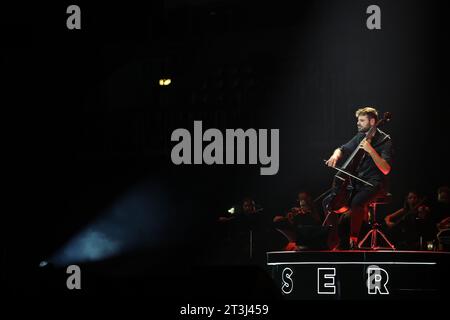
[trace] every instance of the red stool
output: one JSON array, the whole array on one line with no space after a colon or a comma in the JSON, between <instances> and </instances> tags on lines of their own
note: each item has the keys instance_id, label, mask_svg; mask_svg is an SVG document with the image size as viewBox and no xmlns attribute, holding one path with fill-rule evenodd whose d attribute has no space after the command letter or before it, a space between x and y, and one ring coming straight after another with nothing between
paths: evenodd
<instances>
[{"instance_id":1,"label":"red stool","mask_svg":"<svg viewBox=\"0 0 450 320\"><path fill-rule=\"evenodd\" d=\"M388 193L384 195L377 198L369 204L370 219L372 227L371 229L365 236L358 244L358 248L362 249L375 250L396 250L395 247L379 229L380 225L376 220L376 211L377 205L387 204L391 201L392 195ZM378 235L383 239L387 246L379 246L378 243ZM363 246L368 241L370 237L370 246Z\"/></svg>"}]
</instances>

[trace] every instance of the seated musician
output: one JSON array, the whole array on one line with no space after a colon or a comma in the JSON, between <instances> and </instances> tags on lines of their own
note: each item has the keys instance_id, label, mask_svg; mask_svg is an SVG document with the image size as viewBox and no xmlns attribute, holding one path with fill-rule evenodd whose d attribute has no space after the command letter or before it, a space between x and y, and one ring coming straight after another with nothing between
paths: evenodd
<instances>
[{"instance_id":1,"label":"seated musician","mask_svg":"<svg viewBox=\"0 0 450 320\"><path fill-rule=\"evenodd\" d=\"M385 222L392 240L396 243L397 248L404 249L420 249L421 236L423 240L430 240L430 233L431 219L430 208L424 204L424 198L420 199L418 192L414 191L410 191L406 196L403 207L391 214L388 214L385 218Z\"/></svg>"},{"instance_id":2,"label":"seated musician","mask_svg":"<svg viewBox=\"0 0 450 320\"><path fill-rule=\"evenodd\" d=\"M364 220L367 216L369 202L388 192L388 175L390 174L393 154L393 148L391 138L386 134L377 128L378 118L378 111L371 107L365 107L357 110L355 114L357 119L357 125L358 133L348 142L335 150L331 156L326 162L329 167L335 167L344 160L351 159L352 155L360 153L355 151L363 148L363 156L357 164L354 174L359 180L354 179L352 187L351 198L349 201L349 209L345 213L341 212L341 216L338 221L338 230L339 241L337 245L334 249L346 250L353 249L357 250L358 241L360 234L360 230ZM334 191L323 200L323 206L327 212L333 212L336 208L330 208L332 205L335 191ZM375 133L371 141L367 140L367 134L374 131Z\"/></svg>"},{"instance_id":3,"label":"seated musician","mask_svg":"<svg viewBox=\"0 0 450 320\"><path fill-rule=\"evenodd\" d=\"M319 214L315 207L309 192L299 192L297 201L298 205L292 208L284 215L278 215L273 218L274 227L285 236L288 242L284 250L293 250L297 248L297 245L301 245L298 241L298 229L300 226L315 225L320 225L321 219Z\"/></svg>"},{"instance_id":4,"label":"seated musician","mask_svg":"<svg viewBox=\"0 0 450 320\"><path fill-rule=\"evenodd\" d=\"M218 227L216 236L220 243L219 247L221 252L221 259L228 263L243 263L259 261L265 259L266 231L266 226L270 225L265 221L265 217L262 213L263 209L258 206L252 198L246 197L241 202L241 204L230 209L226 214L222 214L218 219Z\"/></svg>"},{"instance_id":5,"label":"seated musician","mask_svg":"<svg viewBox=\"0 0 450 320\"><path fill-rule=\"evenodd\" d=\"M443 186L438 189L438 194L437 203L433 206L434 216L432 221L436 223L437 233L437 238L439 245L440 250L450 251L450 188L446 186Z\"/></svg>"}]
</instances>

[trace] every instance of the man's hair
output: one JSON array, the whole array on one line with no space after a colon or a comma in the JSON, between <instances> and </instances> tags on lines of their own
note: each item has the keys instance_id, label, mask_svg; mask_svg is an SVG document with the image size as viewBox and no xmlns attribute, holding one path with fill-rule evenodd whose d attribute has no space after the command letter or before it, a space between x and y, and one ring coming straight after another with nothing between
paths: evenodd
<instances>
[{"instance_id":1,"label":"man's hair","mask_svg":"<svg viewBox=\"0 0 450 320\"><path fill-rule=\"evenodd\" d=\"M355 113L356 117L363 116L368 116L369 121L372 117L376 121L378 121L378 112L375 108L368 106L367 106L357 110Z\"/></svg>"},{"instance_id":2,"label":"man's hair","mask_svg":"<svg viewBox=\"0 0 450 320\"><path fill-rule=\"evenodd\" d=\"M420 193L416 190L409 190L405 196L403 208L405 210L411 209L413 208L409 208L409 206L407 200L410 193L412 193L416 195L418 199L419 197L420 199Z\"/></svg>"},{"instance_id":3,"label":"man's hair","mask_svg":"<svg viewBox=\"0 0 450 320\"><path fill-rule=\"evenodd\" d=\"M306 201L307 206L311 208L312 210L314 207L314 203L312 198L309 192L305 191L300 191L298 195L303 194L307 195L306 196L305 203Z\"/></svg>"}]
</instances>

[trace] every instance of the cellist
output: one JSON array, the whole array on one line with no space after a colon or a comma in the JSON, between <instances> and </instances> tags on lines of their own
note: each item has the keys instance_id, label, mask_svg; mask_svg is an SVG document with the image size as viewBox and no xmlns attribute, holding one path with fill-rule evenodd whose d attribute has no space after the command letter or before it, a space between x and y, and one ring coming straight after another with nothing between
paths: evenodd
<instances>
[{"instance_id":1,"label":"cellist","mask_svg":"<svg viewBox=\"0 0 450 320\"><path fill-rule=\"evenodd\" d=\"M358 132L351 140L335 150L330 158L326 161L326 165L334 167L352 154L356 148L362 149L362 158L360 158L355 170L354 175L362 180L352 179L352 186L351 197L349 201L349 210L342 215L339 221L338 230L339 244L335 249L345 250L350 249L357 249L358 239L362 223L368 212L368 203L379 195L388 192L388 176L391 170L393 151L391 138L386 134L377 128L373 136L370 140L366 139L366 135L370 130L378 121L378 113L376 109L371 107L363 107L356 111L357 124ZM326 207L331 195L324 199L324 207ZM350 232L347 231L350 224ZM360 182L363 180L369 183Z\"/></svg>"}]
</instances>

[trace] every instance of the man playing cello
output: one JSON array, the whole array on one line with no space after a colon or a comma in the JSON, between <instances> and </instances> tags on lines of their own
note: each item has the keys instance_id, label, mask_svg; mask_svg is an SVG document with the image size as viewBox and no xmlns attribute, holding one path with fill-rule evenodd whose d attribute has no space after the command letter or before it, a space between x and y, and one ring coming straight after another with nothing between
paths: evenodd
<instances>
[{"instance_id":1,"label":"man playing cello","mask_svg":"<svg viewBox=\"0 0 450 320\"><path fill-rule=\"evenodd\" d=\"M356 148L363 149L358 152L363 153L353 173L358 179L352 179L352 186L351 197L349 201L349 209L341 218L338 226L339 244L336 249L344 250L357 248L359 234L363 220L368 211L368 203L379 195L387 192L388 184L388 176L391 171L392 151L392 142L389 136L375 127L373 138L369 141L366 136L371 128L377 124L378 120L378 114L377 110L371 107L365 107L357 110L356 113L358 133L348 142L335 150L331 157L325 162L328 166L333 167L353 154ZM333 193L324 199L324 207L327 208L333 196ZM350 231L348 234L348 224L350 224Z\"/></svg>"}]
</instances>

